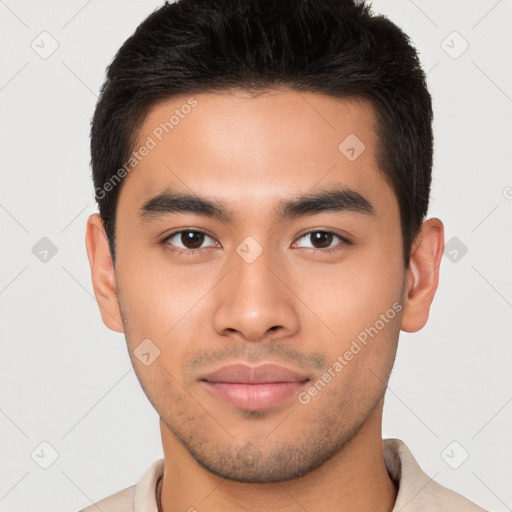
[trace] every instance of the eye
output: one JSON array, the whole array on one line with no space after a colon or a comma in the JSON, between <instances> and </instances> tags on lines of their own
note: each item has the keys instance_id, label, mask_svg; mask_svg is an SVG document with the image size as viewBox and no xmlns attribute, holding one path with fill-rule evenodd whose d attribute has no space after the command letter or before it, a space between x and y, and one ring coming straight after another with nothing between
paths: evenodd
<instances>
[{"instance_id":1,"label":"eye","mask_svg":"<svg viewBox=\"0 0 512 512\"><path fill-rule=\"evenodd\" d=\"M318 230L319 231L312 231L305 234L300 237L299 240L310 238L311 245L305 247L311 248L315 251L324 252L332 252L342 248L346 245L349 245L350 243L347 239L335 233L331 232ZM342 243L338 243L332 247L330 247L334 239L340 239Z\"/></svg>"},{"instance_id":2,"label":"eye","mask_svg":"<svg viewBox=\"0 0 512 512\"><path fill-rule=\"evenodd\" d=\"M202 249L202 246L206 239L214 240L204 232L199 230L181 230L173 233L166 237L163 242L170 250L187 253L197 252L198 249ZM215 246L215 243L210 246Z\"/></svg>"}]
</instances>

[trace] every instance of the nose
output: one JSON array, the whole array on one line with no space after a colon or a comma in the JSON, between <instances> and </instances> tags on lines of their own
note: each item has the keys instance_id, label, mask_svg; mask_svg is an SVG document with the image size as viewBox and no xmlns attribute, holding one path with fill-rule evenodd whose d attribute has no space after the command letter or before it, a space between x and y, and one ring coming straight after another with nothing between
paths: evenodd
<instances>
[{"instance_id":1,"label":"nose","mask_svg":"<svg viewBox=\"0 0 512 512\"><path fill-rule=\"evenodd\" d=\"M216 307L213 320L216 332L221 335L232 335L236 333L243 339L247 341L262 341L268 338L276 339L290 336L296 333L299 326L299 318L297 312L297 307L299 300L293 292L293 280L284 267L284 262L280 262L270 250L265 250L253 261L246 259L235 252L230 261L232 268L228 274L215 289L215 299Z\"/></svg>"}]
</instances>

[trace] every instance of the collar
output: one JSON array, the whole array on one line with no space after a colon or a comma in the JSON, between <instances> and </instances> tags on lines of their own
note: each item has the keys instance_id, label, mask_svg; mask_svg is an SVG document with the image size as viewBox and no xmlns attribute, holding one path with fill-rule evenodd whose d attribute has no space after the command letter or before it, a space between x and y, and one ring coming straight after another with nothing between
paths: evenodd
<instances>
[{"instance_id":1,"label":"collar","mask_svg":"<svg viewBox=\"0 0 512 512\"><path fill-rule=\"evenodd\" d=\"M483 509L456 493L440 485L423 472L405 443L398 439L383 439L383 450L385 462L389 474L398 489L397 497L392 512L430 512L438 510L445 510L471 512L486 512ZM133 507L133 512L158 512L157 501L158 482L162 479L164 471L164 457L150 464L135 487Z\"/></svg>"}]
</instances>

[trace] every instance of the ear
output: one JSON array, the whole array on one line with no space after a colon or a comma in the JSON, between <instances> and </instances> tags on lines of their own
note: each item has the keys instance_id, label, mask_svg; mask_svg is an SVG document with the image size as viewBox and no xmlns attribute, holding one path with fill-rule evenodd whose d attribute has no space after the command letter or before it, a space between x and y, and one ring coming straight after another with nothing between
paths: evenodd
<instances>
[{"instance_id":1,"label":"ear","mask_svg":"<svg viewBox=\"0 0 512 512\"><path fill-rule=\"evenodd\" d=\"M100 215L96 213L88 217L86 233L86 247L91 270L92 280L95 296L100 309L102 319L106 326L112 330L120 333L124 332L123 323L118 301L118 295L114 267L106 234Z\"/></svg>"},{"instance_id":2,"label":"ear","mask_svg":"<svg viewBox=\"0 0 512 512\"><path fill-rule=\"evenodd\" d=\"M406 273L406 279L403 300L403 312L401 324L401 330L408 332L415 332L423 328L428 319L431 304L438 286L439 278L439 269L444 249L444 225L438 218L432 218L423 222L421 229L413 244L409 263Z\"/></svg>"}]
</instances>

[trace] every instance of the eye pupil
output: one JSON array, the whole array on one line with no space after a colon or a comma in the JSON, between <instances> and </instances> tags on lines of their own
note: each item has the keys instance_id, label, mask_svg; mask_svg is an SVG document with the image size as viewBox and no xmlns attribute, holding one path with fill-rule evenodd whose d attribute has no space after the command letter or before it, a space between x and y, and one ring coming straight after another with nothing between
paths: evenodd
<instances>
[{"instance_id":1,"label":"eye pupil","mask_svg":"<svg viewBox=\"0 0 512 512\"><path fill-rule=\"evenodd\" d=\"M333 234L327 232L319 231L311 234L312 238L312 242L316 249L317 248L325 248L330 246L332 242L333 236ZM320 247L318 247L314 244L317 242L320 242Z\"/></svg>"},{"instance_id":2,"label":"eye pupil","mask_svg":"<svg viewBox=\"0 0 512 512\"><path fill-rule=\"evenodd\" d=\"M200 231L190 230L184 230L179 233L179 238L185 249L191 250L200 249L205 239L206 234ZM329 249L333 241L334 233L326 231L316 231L308 233L308 235L314 248L320 250L322 249ZM178 233L174 234L178 236Z\"/></svg>"},{"instance_id":3,"label":"eye pupil","mask_svg":"<svg viewBox=\"0 0 512 512\"><path fill-rule=\"evenodd\" d=\"M200 248L204 240L204 233L193 231L184 231L181 235L181 241L183 245L189 249L195 249Z\"/></svg>"}]
</instances>

